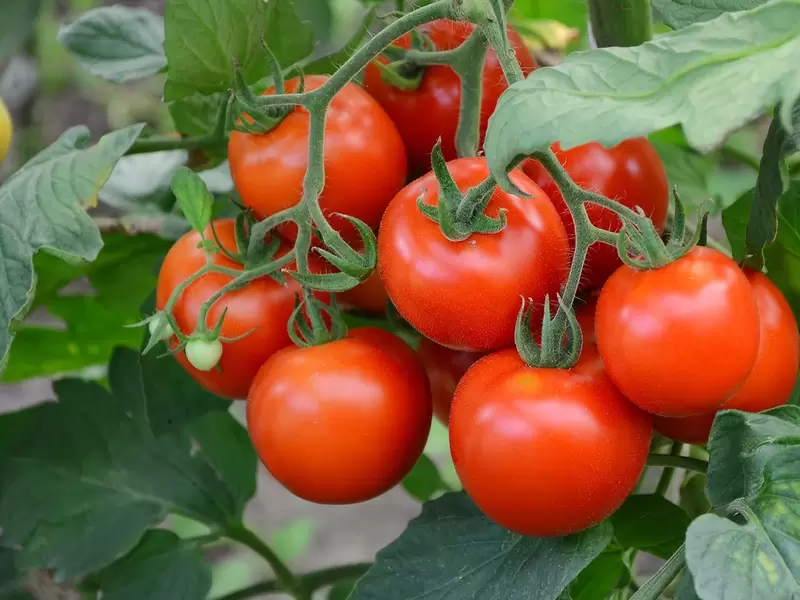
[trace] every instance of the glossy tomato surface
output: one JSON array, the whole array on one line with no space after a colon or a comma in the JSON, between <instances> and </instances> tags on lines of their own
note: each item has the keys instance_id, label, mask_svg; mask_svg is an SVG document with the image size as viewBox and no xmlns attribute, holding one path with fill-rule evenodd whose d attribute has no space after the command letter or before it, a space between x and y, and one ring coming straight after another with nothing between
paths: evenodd
<instances>
[{"instance_id":1,"label":"glossy tomato surface","mask_svg":"<svg viewBox=\"0 0 800 600\"><path fill-rule=\"evenodd\" d=\"M495 218L501 209L507 210L507 227L497 235L475 234L462 242L451 242L444 237L437 224L421 214L417 207L417 198L424 192L423 202L430 205L438 205L438 183L431 172L405 187L390 204L383 219L378 238L378 259L381 276L389 295L400 314L423 335L440 344L455 349L478 351L488 351L513 345L514 324L521 305L521 296L534 299L535 305L534 323L541 318L546 293L554 302L568 271L569 248L563 224L548 197L521 172L511 172L512 181L532 198L521 198L496 188L485 213ZM448 164L451 174L462 191L483 181L489 173L484 158L456 159Z\"/></svg>"},{"instance_id":2,"label":"glossy tomato surface","mask_svg":"<svg viewBox=\"0 0 800 600\"><path fill-rule=\"evenodd\" d=\"M279 482L297 496L316 503L343 504L365 501L382 494L401 481L419 459L426 442L432 419L430 393L425 372L412 350L398 338L376 327L350 330L347 338L319 346L304 348L290 347L272 357L260 371L251 389L247 403L247 423L249 434L264 465Z\"/></svg>"},{"instance_id":3,"label":"glossy tomato surface","mask_svg":"<svg viewBox=\"0 0 800 600\"><path fill-rule=\"evenodd\" d=\"M427 373L430 384L434 414L443 424L448 425L450 408L457 385L468 369L484 355L482 353L454 350L442 346L423 337L420 341L417 351Z\"/></svg>"},{"instance_id":4,"label":"glossy tomato surface","mask_svg":"<svg viewBox=\"0 0 800 600\"><path fill-rule=\"evenodd\" d=\"M758 352L753 369L744 384L719 410L732 409L750 412L759 412L785 404L789 399L796 383L800 361L800 342L796 320L790 306L780 291L764 274L747 268L744 272L751 284L758 308L760 323L760 339ZM687 417L673 418L660 417L653 420L657 431L663 435L686 443L705 444L708 440L715 412Z\"/></svg>"},{"instance_id":5,"label":"glossy tomato surface","mask_svg":"<svg viewBox=\"0 0 800 600\"><path fill-rule=\"evenodd\" d=\"M554 152L572 179L582 188L599 193L630 208L641 207L652 220L658 231L662 231L667 219L669 203L669 187L662 161L649 141L641 137L627 140L612 148L606 148L594 142L563 151L557 143L553 147ZM615 247L597 242L590 247L581 280L580 291L599 288L622 263ZM524 170L549 196L561 215L571 241L574 245L574 225L568 208L557 186L545 169L537 161L529 160L522 165ZM620 219L612 212L595 204L586 204L586 210L594 225L610 231L619 231L622 225Z\"/></svg>"},{"instance_id":6,"label":"glossy tomato surface","mask_svg":"<svg viewBox=\"0 0 800 600\"><path fill-rule=\"evenodd\" d=\"M272 354L291 343L287 330L287 322L294 309L295 295L301 291L300 285L287 277L287 285L282 285L270 277L262 277L235 291L227 293L213 305L207 316L206 325L211 330L227 309L221 332L222 337L233 338L250 333L242 339L224 344L219 369L200 371L190 365L183 350L174 356L202 386L220 396L237 399L245 398L252 381L261 366ZM158 309L163 310L174 289L206 264L205 252L197 247L202 240L197 232L189 232L175 243L167 255L159 272L156 303ZM173 313L182 333L188 335L194 332L203 303L232 280L231 276L209 272L189 285L182 293L174 307ZM214 226L218 237L224 248L232 252L236 251L234 220L216 220ZM242 270L242 266L218 252L213 256L213 263L227 268ZM214 239L209 228L206 233L206 239Z\"/></svg>"},{"instance_id":7,"label":"glossy tomato surface","mask_svg":"<svg viewBox=\"0 0 800 600\"><path fill-rule=\"evenodd\" d=\"M683 257L662 268L640 272L625 265L612 275L600 293L596 316L597 345L610 377L626 397L648 412L664 416L684 416L715 411L745 383L754 365L759 346L759 313L750 283L734 261L714 249L696 247Z\"/></svg>"},{"instance_id":8,"label":"glossy tomato surface","mask_svg":"<svg viewBox=\"0 0 800 600\"><path fill-rule=\"evenodd\" d=\"M431 151L438 139L442 138L442 150L446 160L457 158L455 141L460 109L461 87L459 76L449 66L431 66L426 68L420 88L410 91L402 90L384 81L378 66L371 64L366 67L364 77L364 87L383 107L397 126L406 146L412 175L423 173L431 169L430 157ZM508 87L497 57L493 50L489 50L483 67L480 125L481 145L486 131L489 118L494 111L499 97ZM471 23L438 20L421 27L417 30L428 37L438 50L450 50L458 47L469 37L475 26ZM519 35L513 28L509 27L508 32L509 40L524 74L528 74L536 68L536 62ZM396 45L405 48L410 47L410 34L395 40ZM388 63L386 57L379 57L379 62Z\"/></svg>"},{"instance_id":9,"label":"glossy tomato surface","mask_svg":"<svg viewBox=\"0 0 800 600\"><path fill-rule=\"evenodd\" d=\"M481 359L468 371L457 388L450 416L450 441L455 467L467 493L487 516L511 531L530 536L561 536L580 531L605 519L615 511L633 490L644 467L652 432L651 417L627 401L606 376L596 351L590 347L583 354L577 365L570 370L532 368L523 363L514 349L503 350Z\"/></svg>"},{"instance_id":10,"label":"glossy tomato surface","mask_svg":"<svg viewBox=\"0 0 800 600\"><path fill-rule=\"evenodd\" d=\"M349 83L332 100L326 117L324 150L325 186L319 203L332 224L350 239L356 239L357 235L351 225L330 213L341 213L357 217L373 228L377 228L386 205L406 181L407 165L403 142L393 123L374 99L357 85ZM243 203L263 218L295 205L301 197L308 156L309 117L306 110L298 107L275 128L262 136L233 131L229 143L229 159L232 177ZM306 90L318 89L328 78L324 76L312 75L305 78ZM286 81L286 91L290 93L297 91L299 79ZM292 229L282 229L282 235L293 236Z\"/></svg>"}]
</instances>

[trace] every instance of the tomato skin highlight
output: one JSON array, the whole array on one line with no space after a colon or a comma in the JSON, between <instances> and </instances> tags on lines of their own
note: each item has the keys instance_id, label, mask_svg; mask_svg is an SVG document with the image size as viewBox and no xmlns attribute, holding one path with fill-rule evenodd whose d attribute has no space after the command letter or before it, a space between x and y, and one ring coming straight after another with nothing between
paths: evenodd
<instances>
[{"instance_id":1,"label":"tomato skin highlight","mask_svg":"<svg viewBox=\"0 0 800 600\"><path fill-rule=\"evenodd\" d=\"M441 137L443 155L447 161L457 158L455 142L460 110L461 92L460 78L451 67L442 65L427 67L420 87L412 91L402 90L383 81L380 70L376 65L371 63L364 70L364 87L383 107L396 125L407 148L411 175L428 172L431 167L431 149ZM483 67L480 124L480 148L485 136L489 118L494 111L500 96L508 86L495 52L489 49ZM438 50L448 50L457 48L466 40L475 28L473 23L438 20L417 28L419 32L429 37ZM508 34L510 44L525 76L536 68L535 60L516 31L509 25ZM410 48L411 38L408 34L393 42L399 47ZM377 60L385 64L390 61L381 55Z\"/></svg>"},{"instance_id":2,"label":"tomato skin highlight","mask_svg":"<svg viewBox=\"0 0 800 600\"><path fill-rule=\"evenodd\" d=\"M744 272L750 282L758 308L760 321L760 336L759 349L752 372L739 390L721 406L720 410L732 409L756 413L785 404L791 396L797 379L800 362L800 339L796 320L790 306L781 292L763 273L747 268ZM676 418L659 417L654 419L654 426L660 434L685 443L698 444L707 444L715 413Z\"/></svg>"},{"instance_id":3,"label":"tomato skin highlight","mask_svg":"<svg viewBox=\"0 0 800 600\"><path fill-rule=\"evenodd\" d=\"M582 188L599 193L633 209L641 207L660 233L663 229L668 215L669 199L669 187L665 170L659 156L650 142L644 137L628 139L611 148L606 148L595 141L564 151L557 142L553 147L553 151L572 179ZM583 292L601 287L621 264L616 248L598 241L589 248L578 292ZM574 224L568 208L556 184L541 164L533 159L523 162L523 171L536 182L552 200L561 216L573 248L575 236ZM612 211L587 202L586 209L592 224L610 231L620 231L622 224L621 220Z\"/></svg>"},{"instance_id":4,"label":"tomato skin highlight","mask_svg":"<svg viewBox=\"0 0 800 600\"><path fill-rule=\"evenodd\" d=\"M432 408L426 375L413 350L392 334L376 328L358 328L350 331L347 338L319 346L304 348L289 347L276 354L263 366L254 382L247 400L247 422L249 434L262 461L271 474L292 493L308 501L327 504L346 504L366 501L387 491L402 480L422 454L431 424Z\"/></svg>"},{"instance_id":5,"label":"tomato skin highlight","mask_svg":"<svg viewBox=\"0 0 800 600\"><path fill-rule=\"evenodd\" d=\"M221 370L200 371L188 363L184 350L173 355L193 378L206 389L220 396L233 399L245 399L250 384L261 366L272 354L291 343L287 330L287 322L294 309L295 295L301 292L301 287L289 277L285 287L269 277L262 277L250 283L242 289L227 293L209 309L206 324L210 330L218 322L224 310L228 309L221 330L221 337L234 338L249 332L248 336L234 342L223 342L223 350L219 365ZM204 252L197 247L201 240L199 233L190 232L178 240L169 251L159 271L156 299L157 310L163 310L173 290L207 263ZM188 335L194 332L202 304L231 280L231 276L209 272L192 283L183 291L173 310L174 317L182 333ZM236 251L234 220L224 219L213 222L220 243L229 251ZM242 266L217 252L212 263L241 271ZM214 239L209 228L205 234L207 239ZM178 343L173 337L172 348Z\"/></svg>"},{"instance_id":6,"label":"tomato skin highlight","mask_svg":"<svg viewBox=\"0 0 800 600\"><path fill-rule=\"evenodd\" d=\"M360 239L354 228L342 218L330 213L342 213L359 218L375 230L387 204L405 183L407 171L406 154L401 137L389 117L373 98L355 84L349 82L332 100L326 116L324 161L325 173L325 186L320 199L320 205L331 225L350 240ZM232 131L229 142L229 162L233 179L242 201L262 219L296 205L301 199L308 154L309 115L305 109L297 107L274 129L262 135ZM305 78L306 91L317 89L327 81L328 76L310 75ZM296 225L280 228L281 235L293 240L296 233ZM295 78L286 82L286 93L296 92L300 79Z\"/></svg>"},{"instance_id":7,"label":"tomato skin highlight","mask_svg":"<svg viewBox=\"0 0 800 600\"><path fill-rule=\"evenodd\" d=\"M444 424L448 424L451 403L458 384L468 369L484 355L480 353L449 349L423 337L420 341L417 352L425 368L430 384L434 415Z\"/></svg>"},{"instance_id":8,"label":"tomato skin highlight","mask_svg":"<svg viewBox=\"0 0 800 600\"><path fill-rule=\"evenodd\" d=\"M754 366L759 346L759 313L750 283L734 261L718 251L697 246L683 257L660 269L640 271L624 266L615 272L601 291L596 314L596 335L599 351L610 377L626 397L646 411L660 416L685 416L715 411L744 384Z\"/></svg>"},{"instance_id":9,"label":"tomato skin highlight","mask_svg":"<svg viewBox=\"0 0 800 600\"><path fill-rule=\"evenodd\" d=\"M596 351L590 346L571 370L530 368L512 348L484 357L468 370L457 389L450 416L450 441L455 467L466 492L487 516L509 530L529 536L563 536L583 530L609 517L633 490L644 467L652 434L651 417L626 400L608 378Z\"/></svg>"},{"instance_id":10,"label":"tomato skin highlight","mask_svg":"<svg viewBox=\"0 0 800 600\"><path fill-rule=\"evenodd\" d=\"M496 188L485 213L495 218L502 207L507 210L507 227L498 234L475 234L462 242L451 242L444 237L438 225L420 213L417 207L417 198L425 190L424 202L430 205L438 204L438 184L432 172L406 186L388 206L378 236L378 267L388 293L399 313L422 334L441 345L460 350L488 351L513 345L514 326L523 296L535 299L534 324L541 318L546 293L554 303L568 270L569 249L565 230L549 198L523 174L515 171L509 174L513 182L533 197L521 198ZM462 191L483 181L490 172L483 158L464 158L447 163L451 174Z\"/></svg>"}]
</instances>

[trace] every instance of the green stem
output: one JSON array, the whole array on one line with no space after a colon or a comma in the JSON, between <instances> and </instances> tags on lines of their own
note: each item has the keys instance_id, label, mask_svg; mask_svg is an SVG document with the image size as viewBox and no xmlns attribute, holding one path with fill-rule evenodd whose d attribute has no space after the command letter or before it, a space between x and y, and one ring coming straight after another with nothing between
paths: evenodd
<instances>
[{"instance_id":1,"label":"green stem","mask_svg":"<svg viewBox=\"0 0 800 600\"><path fill-rule=\"evenodd\" d=\"M489 41L490 45L494 50L506 79L510 85L515 83L524 79L524 75L514 53L509 50L510 46L507 36L507 32L496 23L492 22L486 22L478 25L483 33Z\"/></svg>"},{"instance_id":2,"label":"green stem","mask_svg":"<svg viewBox=\"0 0 800 600\"><path fill-rule=\"evenodd\" d=\"M477 154L480 138L480 125L483 67L488 49L488 41L477 28L464 43L457 49L458 55L452 66L461 79L461 94L458 125L456 135L456 148L459 157L471 157Z\"/></svg>"},{"instance_id":3,"label":"green stem","mask_svg":"<svg viewBox=\"0 0 800 600\"><path fill-rule=\"evenodd\" d=\"M589 8L592 32L599 47L622 46L637 46L651 39L653 35L652 10L649 0L589 0Z\"/></svg>"},{"instance_id":4,"label":"green stem","mask_svg":"<svg viewBox=\"0 0 800 600\"><path fill-rule=\"evenodd\" d=\"M371 565L367 563L341 566L325 569L298 576L306 589L313 592L319 589L339 582L358 579L368 570ZM275 580L258 583L217 598L216 600L246 600L253 597L268 594L284 592L284 589L279 581Z\"/></svg>"},{"instance_id":5,"label":"green stem","mask_svg":"<svg viewBox=\"0 0 800 600\"><path fill-rule=\"evenodd\" d=\"M756 171L758 171L760 167L760 159L757 157L730 144L726 144L721 149L723 154L742 163L747 166Z\"/></svg>"},{"instance_id":6,"label":"green stem","mask_svg":"<svg viewBox=\"0 0 800 600\"><path fill-rule=\"evenodd\" d=\"M296 600L310 600L312 591L307 586L303 580L296 577L283 562L274 551L253 532L241 523L237 523L228 528L225 533L227 537L248 547L265 559L270 566L282 590L288 593Z\"/></svg>"},{"instance_id":7,"label":"green stem","mask_svg":"<svg viewBox=\"0 0 800 600\"><path fill-rule=\"evenodd\" d=\"M186 138L174 137L156 137L143 139L134 143L125 155L131 155L164 151L186 149L186 150L210 148L223 150L227 144L227 139L224 137L220 139L215 136L207 135L209 136L184 137Z\"/></svg>"},{"instance_id":8,"label":"green stem","mask_svg":"<svg viewBox=\"0 0 800 600\"><path fill-rule=\"evenodd\" d=\"M667 492L672 481L675 471L675 469L671 467L664 467L654 492L657 495L664 496ZM671 456L680 456L683 449L683 444L676 441L672 443L669 454Z\"/></svg>"},{"instance_id":9,"label":"green stem","mask_svg":"<svg viewBox=\"0 0 800 600\"><path fill-rule=\"evenodd\" d=\"M685 566L685 545L682 545L654 575L637 590L630 600L658 600L664 591L677 576Z\"/></svg>"},{"instance_id":10,"label":"green stem","mask_svg":"<svg viewBox=\"0 0 800 600\"><path fill-rule=\"evenodd\" d=\"M689 457L658 454L650 454L647 459L647 464L651 466L664 466L680 468L701 473L706 473L708 469L708 462L695 458Z\"/></svg>"},{"instance_id":11,"label":"green stem","mask_svg":"<svg viewBox=\"0 0 800 600\"><path fill-rule=\"evenodd\" d=\"M487 203L490 197L489 193L497 186L494 177L490 174L486 179L476 186L469 189L456 209L455 220L462 223L469 223L476 212L482 212L485 207L481 205Z\"/></svg>"}]
</instances>

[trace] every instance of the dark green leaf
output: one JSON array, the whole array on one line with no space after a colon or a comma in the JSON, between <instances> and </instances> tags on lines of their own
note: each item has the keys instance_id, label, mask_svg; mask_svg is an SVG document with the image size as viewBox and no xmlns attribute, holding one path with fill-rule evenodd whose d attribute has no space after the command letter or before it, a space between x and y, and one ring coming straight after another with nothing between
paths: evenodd
<instances>
[{"instance_id":1,"label":"dark green leaf","mask_svg":"<svg viewBox=\"0 0 800 600\"><path fill-rule=\"evenodd\" d=\"M42 0L5 1L2 6L2 13L3 17L0 21L0 60L5 59L13 55L28 38L33 33L42 4Z\"/></svg>"},{"instance_id":2,"label":"dark green leaf","mask_svg":"<svg viewBox=\"0 0 800 600\"><path fill-rule=\"evenodd\" d=\"M334 16L330 0L294 0L294 9L298 19L301 22L310 25L315 40L319 43L327 43L330 39L333 33L334 25Z\"/></svg>"},{"instance_id":3,"label":"dark green leaf","mask_svg":"<svg viewBox=\"0 0 800 600\"><path fill-rule=\"evenodd\" d=\"M755 414L736 411L720 411L714 421L708 446L710 456L707 477L707 492L713 506L721 506L748 495L749 491L759 487L763 480L762 472L768 461L791 445L800 443L800 408L793 406L784 406L762 413Z\"/></svg>"},{"instance_id":4,"label":"dark green leaf","mask_svg":"<svg viewBox=\"0 0 800 600\"><path fill-rule=\"evenodd\" d=\"M504 597L531 600L555 600L568 585L610 542L612 528L606 523L567 538L528 538L511 533L487 519L464 493L450 493L424 505L422 515L412 521L400 538L379 552L375 564L357 584L349 600L407 600L414 597L487 599Z\"/></svg>"},{"instance_id":5,"label":"dark green leaf","mask_svg":"<svg viewBox=\"0 0 800 600\"><path fill-rule=\"evenodd\" d=\"M354 587L354 582L344 581L336 584L329 590L327 600L347 600L349 597Z\"/></svg>"},{"instance_id":6,"label":"dark green leaf","mask_svg":"<svg viewBox=\"0 0 800 600\"><path fill-rule=\"evenodd\" d=\"M615 551L609 551L601 554L587 566L569 586L569 600L605 600L608 596L618 585L627 571L621 552Z\"/></svg>"},{"instance_id":7,"label":"dark green leaf","mask_svg":"<svg viewBox=\"0 0 800 600\"><path fill-rule=\"evenodd\" d=\"M104 567L135 547L145 529L160 522L170 511L217 528L240 518L245 495L254 487L253 451L241 427L225 409L229 404L202 391L173 359L159 360L147 355L139 364L137 352L123 349L115 352L109 373L111 392L97 384L67 379L54 384L59 403L50 403L0 417L0 523L3 533L0 543L22 547L19 563L23 568L53 568L61 577L70 578Z\"/></svg>"},{"instance_id":8,"label":"dark green leaf","mask_svg":"<svg viewBox=\"0 0 800 600\"><path fill-rule=\"evenodd\" d=\"M792 181L790 188L779 198L777 215L778 221L778 233L775 243L765 248L766 264L770 279L780 288L792 307L796 316L800 317L800 181Z\"/></svg>"},{"instance_id":9,"label":"dark green leaf","mask_svg":"<svg viewBox=\"0 0 800 600\"><path fill-rule=\"evenodd\" d=\"M11 598L12 600L18 597L17 594L22 594L25 580L25 576L16 568L17 551L7 548L0 547L0 598ZM20 595L19 598L24 597Z\"/></svg>"},{"instance_id":10,"label":"dark green leaf","mask_svg":"<svg viewBox=\"0 0 800 600\"><path fill-rule=\"evenodd\" d=\"M162 530L155 530L147 533L133 550L121 559L92 578L101 591L104 600L138 600L149 599L190 600L205 600L211 585L211 566L205 562L201 549L194 543L180 540L174 533Z\"/></svg>"},{"instance_id":11,"label":"dark green leaf","mask_svg":"<svg viewBox=\"0 0 800 600\"><path fill-rule=\"evenodd\" d=\"M736 202L724 210L722 214L722 220L731 249L733 257L738 261L743 260L745 253L745 237L753 200L754 190L750 190L738 198Z\"/></svg>"},{"instance_id":12,"label":"dark green leaf","mask_svg":"<svg viewBox=\"0 0 800 600\"><path fill-rule=\"evenodd\" d=\"M711 507L705 492L707 479L704 474L693 474L686 478L681 486L680 493L680 505L689 516L692 519L697 517L710 511Z\"/></svg>"},{"instance_id":13,"label":"dark green leaf","mask_svg":"<svg viewBox=\"0 0 800 600\"><path fill-rule=\"evenodd\" d=\"M664 35L633 48L604 48L570 55L556 67L537 70L526 79L514 84L503 94L491 119L484 147L489 164L498 181L506 185L510 183L505 170L518 156L546 148L558 140L565 149L594 140L608 146L681 123L690 147L705 152L720 144L728 134L779 103L793 105L800 89L795 83L795 66L800 60L800 37L795 26L800 19L800 5L792 0L776 0L745 13L723 15L707 23ZM759 74L757 84L742 73ZM789 116L781 112L782 120L788 127ZM703 99L685 103L685 98Z\"/></svg>"},{"instance_id":14,"label":"dark green leaf","mask_svg":"<svg viewBox=\"0 0 800 600\"><path fill-rule=\"evenodd\" d=\"M652 5L662 21L674 29L685 27L695 23L707 21L716 18L726 12L748 10L766 2L766 0L652 0Z\"/></svg>"},{"instance_id":15,"label":"dark green leaf","mask_svg":"<svg viewBox=\"0 0 800 600\"><path fill-rule=\"evenodd\" d=\"M164 53L164 23L162 18L147 10L130 8L118 5L90 10L70 24L61 28L58 35L59 42L67 48L83 68L93 74L116 83L121 83L154 75L163 69L167 63Z\"/></svg>"},{"instance_id":16,"label":"dark green leaf","mask_svg":"<svg viewBox=\"0 0 800 600\"><path fill-rule=\"evenodd\" d=\"M32 258L41 248L62 258L94 260L102 245L100 233L83 208L95 202L100 188L108 178L114 165L132 144L142 129L141 124L106 135L95 146L89 146L89 131L83 127L69 129L58 141L35 157L0 187L0 289L4 290L0 298L0 366L4 361L12 340L15 321L21 320L32 302L35 286Z\"/></svg>"},{"instance_id":17,"label":"dark green leaf","mask_svg":"<svg viewBox=\"0 0 800 600\"><path fill-rule=\"evenodd\" d=\"M49 313L63 321L63 327L44 326L35 322L26 322L19 327L14 344L10 352L8 366L2 377L3 381L18 381L33 377L54 375L78 371L89 366L107 363L115 345L139 348L143 329L124 327L140 320L139 306L156 284L156 267L170 246L170 242L150 235L126 236L105 236L103 249L94 262L73 266L45 254L38 254L34 261L38 281L33 307L46 307ZM68 283L86 276L93 289L91 294L58 295Z\"/></svg>"},{"instance_id":18,"label":"dark green leaf","mask_svg":"<svg viewBox=\"0 0 800 600\"><path fill-rule=\"evenodd\" d=\"M672 555L683 543L686 529L691 520L684 510L659 495L631 495L611 518L615 536L620 545L644 551L665 559Z\"/></svg>"},{"instance_id":19,"label":"dark green leaf","mask_svg":"<svg viewBox=\"0 0 800 600\"><path fill-rule=\"evenodd\" d=\"M310 54L313 48L313 34L310 25L301 23L294 12L292 0L272 0L266 4L263 0L168 0L165 12L166 34L164 47L168 58L168 78L165 90L165 100L172 101L198 93L207 94L224 91L233 85L232 57L236 57L245 81L251 85L268 74L268 61L261 43L262 33L274 54L283 66L288 66Z\"/></svg>"},{"instance_id":20,"label":"dark green leaf","mask_svg":"<svg viewBox=\"0 0 800 600\"><path fill-rule=\"evenodd\" d=\"M211 219L214 199L204 182L197 173L186 167L181 167L173 177L171 188L177 200L182 212L193 229L203 234Z\"/></svg>"},{"instance_id":21,"label":"dark green leaf","mask_svg":"<svg viewBox=\"0 0 800 600\"><path fill-rule=\"evenodd\" d=\"M413 469L402 482L403 488L410 494L417 499L423 502L430 500L438 494L447 490L447 486L442 479L437 467L429 457L423 454Z\"/></svg>"},{"instance_id":22,"label":"dark green leaf","mask_svg":"<svg viewBox=\"0 0 800 600\"><path fill-rule=\"evenodd\" d=\"M710 180L714 165L714 161L711 157L698 154L687 147L683 147L656 139L651 139L652 143L659 155L665 168L670 186L677 186L682 202L686 208L699 208L707 204L712 198L709 190Z\"/></svg>"}]
</instances>

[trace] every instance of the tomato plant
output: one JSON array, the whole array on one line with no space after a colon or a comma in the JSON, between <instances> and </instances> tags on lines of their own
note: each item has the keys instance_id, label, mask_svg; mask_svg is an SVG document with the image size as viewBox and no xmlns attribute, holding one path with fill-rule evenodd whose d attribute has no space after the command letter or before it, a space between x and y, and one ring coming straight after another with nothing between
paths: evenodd
<instances>
[{"instance_id":1,"label":"tomato plant","mask_svg":"<svg viewBox=\"0 0 800 600\"><path fill-rule=\"evenodd\" d=\"M451 160L457 158L456 139L461 101L461 84L458 73L450 66L442 65L420 66L409 60L408 71L421 79L409 89L393 84L374 63L367 66L364 75L364 87L381 105L397 126L407 149L410 169L415 174L427 172L430 168L431 149L441 137L444 159ZM483 64L480 86L481 92L479 133L482 139L485 135L489 119L501 94L508 87L495 51L489 50ZM438 20L419 27L418 32L429 40L437 50L445 51L460 47L475 29L475 24L448 20ZM508 27L508 41L525 75L537 68L535 60L516 31ZM412 42L410 33L394 41L395 46L409 48ZM379 57L376 62L389 65L389 58Z\"/></svg>"},{"instance_id":2,"label":"tomato plant","mask_svg":"<svg viewBox=\"0 0 800 600\"><path fill-rule=\"evenodd\" d=\"M487 356L471 368L457 388L450 416L451 448L456 469L467 492L488 516L511 531L531 536L563 536L585 529L600 522L613 513L631 493L641 474L649 450L652 426L650 417L630 403L609 380L595 350L588 349L572 370L529 368L514 350L507 350Z\"/></svg>"},{"instance_id":3,"label":"tomato plant","mask_svg":"<svg viewBox=\"0 0 800 600\"><path fill-rule=\"evenodd\" d=\"M505 211L506 228L497 235L476 235L462 242L454 243L445 238L437 226L417 210L418 197L422 197L424 203L435 206L439 201L435 176L431 173L406 186L391 202L383 218L379 236L379 270L390 298L401 315L420 332L437 343L454 349L480 351L498 349L512 344L514 325L519 308L520 296L537 298L541 302L548 293L554 298L564 280L568 257L566 233L548 197L521 172L512 175L515 184L533 198L527 199L498 190L492 195L487 208L490 215ZM489 174L485 161L475 158L455 160L447 165L455 181L461 190L477 184Z\"/></svg>"},{"instance_id":4,"label":"tomato plant","mask_svg":"<svg viewBox=\"0 0 800 600\"><path fill-rule=\"evenodd\" d=\"M12 599L237 600L281 594L294 600L445 598L563 600L788 600L799 595L796 516L800 502L800 333L800 243L800 5L797 0L570 0L158 0L46 2L31 0L0 5L0 597ZM320 504L368 504L312 508L296 497Z\"/></svg>"}]
</instances>

